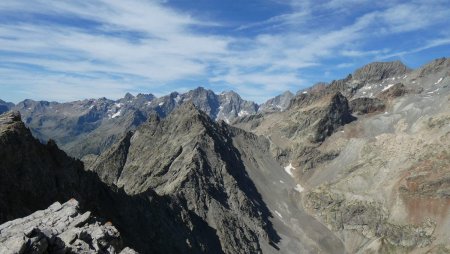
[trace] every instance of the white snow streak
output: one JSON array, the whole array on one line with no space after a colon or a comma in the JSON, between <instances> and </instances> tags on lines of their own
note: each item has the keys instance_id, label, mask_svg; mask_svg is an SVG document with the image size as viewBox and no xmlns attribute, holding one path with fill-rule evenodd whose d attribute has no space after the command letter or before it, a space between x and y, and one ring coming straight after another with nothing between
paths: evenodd
<instances>
[{"instance_id":1,"label":"white snow streak","mask_svg":"<svg viewBox=\"0 0 450 254\"><path fill-rule=\"evenodd\" d=\"M277 211L275 209L274 213L275 211L275 214L281 218L283 218L281 214Z\"/></svg>"},{"instance_id":2,"label":"white snow streak","mask_svg":"<svg viewBox=\"0 0 450 254\"><path fill-rule=\"evenodd\" d=\"M388 85L381 90L384 91L392 87L394 84L390 84Z\"/></svg>"},{"instance_id":3,"label":"white snow streak","mask_svg":"<svg viewBox=\"0 0 450 254\"><path fill-rule=\"evenodd\" d=\"M289 164L289 165L284 168L287 173L293 177L292 169L296 169L292 166L292 163Z\"/></svg>"},{"instance_id":4,"label":"white snow streak","mask_svg":"<svg viewBox=\"0 0 450 254\"><path fill-rule=\"evenodd\" d=\"M305 189L299 184L298 183L294 189L300 193Z\"/></svg>"},{"instance_id":5,"label":"white snow streak","mask_svg":"<svg viewBox=\"0 0 450 254\"><path fill-rule=\"evenodd\" d=\"M111 118L115 118L121 116L121 110L119 110L119 111L112 115Z\"/></svg>"}]
</instances>

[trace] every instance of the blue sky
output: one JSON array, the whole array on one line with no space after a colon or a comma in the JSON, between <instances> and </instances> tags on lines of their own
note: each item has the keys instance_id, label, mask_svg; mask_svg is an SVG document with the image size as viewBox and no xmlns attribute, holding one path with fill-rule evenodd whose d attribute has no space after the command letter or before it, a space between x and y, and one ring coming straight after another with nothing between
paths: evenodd
<instances>
[{"instance_id":1,"label":"blue sky","mask_svg":"<svg viewBox=\"0 0 450 254\"><path fill-rule=\"evenodd\" d=\"M356 68L373 61L401 60L410 67L417 67L435 58L450 56L450 2L446 0L403 1L335 0L198 0L194 1L184 0L149 1L143 0L99 0L83 1L61 0L8 0L0 2L0 99L16 102L26 99L66 101L97 97L120 98L127 92L135 93L152 93L158 96L174 91L183 92L201 85L217 92L233 89L246 99L261 102L286 90L297 91L320 81L326 82L344 77Z\"/></svg>"}]
</instances>

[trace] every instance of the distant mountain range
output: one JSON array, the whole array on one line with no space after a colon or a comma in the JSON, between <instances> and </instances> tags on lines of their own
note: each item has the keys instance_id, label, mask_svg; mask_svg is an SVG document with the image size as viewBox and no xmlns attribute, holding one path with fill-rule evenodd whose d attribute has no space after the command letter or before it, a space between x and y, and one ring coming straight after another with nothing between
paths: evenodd
<instances>
[{"instance_id":1,"label":"distant mountain range","mask_svg":"<svg viewBox=\"0 0 450 254\"><path fill-rule=\"evenodd\" d=\"M151 94L139 94L135 96L128 94L118 100L111 100L104 98L63 103L42 101L25 100L16 105L0 101L0 113L9 110L20 111L26 124L31 128L34 135L43 141L52 138L71 155L80 158L88 154L99 154L116 141L122 135L128 131L133 130L147 119L148 115L155 111L161 117L165 117L182 104L189 101L208 114L208 116L217 121L222 120L229 123L240 117L267 111L280 111L286 108L293 94L288 93L275 99L271 104L272 108L266 107L267 103L260 106L253 102L244 100L236 93L232 91L216 94L212 91L201 87L182 94L175 92L169 95L158 98Z\"/></svg>"}]
</instances>

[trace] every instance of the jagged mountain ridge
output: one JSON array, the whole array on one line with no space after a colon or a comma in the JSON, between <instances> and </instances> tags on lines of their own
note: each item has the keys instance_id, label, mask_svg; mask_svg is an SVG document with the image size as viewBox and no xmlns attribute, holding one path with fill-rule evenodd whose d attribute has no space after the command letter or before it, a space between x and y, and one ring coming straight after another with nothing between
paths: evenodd
<instances>
[{"instance_id":1,"label":"jagged mountain ridge","mask_svg":"<svg viewBox=\"0 0 450 254\"><path fill-rule=\"evenodd\" d=\"M183 94L173 93L169 95L157 98L151 94L139 94L135 96L127 93L124 98L115 101L104 98L62 103L42 101L25 100L14 106L10 105L8 109L20 111L25 122L31 129L34 135L44 142L51 138L55 140L62 148L72 156L79 158L89 154L97 155L116 142L123 134L134 129L146 120L150 113L156 112L163 118L186 101L191 101L209 115L212 119L230 121L242 115L253 114L259 109L257 104L241 99L239 95L231 91L218 94L200 87Z\"/></svg>"},{"instance_id":2,"label":"jagged mountain ridge","mask_svg":"<svg viewBox=\"0 0 450 254\"><path fill-rule=\"evenodd\" d=\"M79 158L92 154L98 155L118 140L123 134L134 129L146 120L150 113L156 111L161 117L165 117L173 110L185 101L191 101L215 120L223 120L230 123L239 118L259 113L277 112L286 110L294 96L291 92L286 92L260 105L242 99L239 95L232 91L216 94L212 91L200 87L182 94L175 92L169 95L158 98L151 94L139 94L135 96L127 94L121 99L115 101L104 98L62 103L42 101L25 100L15 105L8 104L4 109L13 109L21 112L27 125L31 128L34 135L44 142L51 138L55 140L60 147L72 156ZM398 62L376 63L369 64L353 73L352 83L358 80L362 82L386 78L410 71L402 63ZM309 91L322 90L325 86L331 86L326 90L333 89L347 95L347 91L339 87L343 84L342 80L333 82L329 85L322 83L302 91L303 94Z\"/></svg>"}]
</instances>

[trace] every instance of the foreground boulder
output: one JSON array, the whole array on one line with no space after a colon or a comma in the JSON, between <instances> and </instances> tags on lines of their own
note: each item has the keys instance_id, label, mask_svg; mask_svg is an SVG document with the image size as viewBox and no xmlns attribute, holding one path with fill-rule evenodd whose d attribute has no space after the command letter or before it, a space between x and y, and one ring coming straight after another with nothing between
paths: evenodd
<instances>
[{"instance_id":1,"label":"foreground boulder","mask_svg":"<svg viewBox=\"0 0 450 254\"><path fill-rule=\"evenodd\" d=\"M38 211L26 217L7 222L0 226L0 253L6 254L21 253L97 253L138 253L133 250L128 248L124 249L119 231L109 222L103 223L97 218L91 215L91 212L81 212L79 208L78 203L75 199L72 199L63 204L56 202L46 209Z\"/></svg>"}]
</instances>

